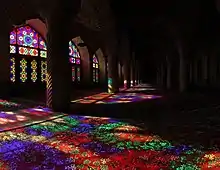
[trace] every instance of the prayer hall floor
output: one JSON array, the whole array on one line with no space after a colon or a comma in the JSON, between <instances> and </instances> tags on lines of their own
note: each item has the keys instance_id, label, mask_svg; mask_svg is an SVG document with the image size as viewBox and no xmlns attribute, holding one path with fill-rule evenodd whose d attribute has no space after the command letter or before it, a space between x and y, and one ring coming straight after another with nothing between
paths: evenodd
<instances>
[{"instance_id":1,"label":"prayer hall floor","mask_svg":"<svg viewBox=\"0 0 220 170\"><path fill-rule=\"evenodd\" d=\"M220 105L217 105L216 100L208 96L201 97L201 95L179 99L168 97L164 95L158 95L153 92L138 90L145 88L155 88L142 85L121 93L108 96L100 99L99 96L92 97L98 100L91 104L80 104L82 107L76 110L72 110L72 114L66 115L43 122L3 132L0 132L0 169L19 169L17 170L32 169L38 170L45 169L76 169L89 170L94 169L101 170L134 170L132 169L148 170L172 169L179 170L220 169L220 147L219 143L220 121L219 117ZM37 108L34 112L40 116L39 110L47 112L46 108ZM155 98L152 96L160 96ZM149 96L145 98L142 96Z\"/></svg>"},{"instance_id":2,"label":"prayer hall floor","mask_svg":"<svg viewBox=\"0 0 220 170\"><path fill-rule=\"evenodd\" d=\"M53 112L49 109L46 108L42 106L28 107L25 105L26 103L19 104L12 102L11 102L4 100L0 100L0 106L5 109L0 110L0 132L17 128L34 124L64 116L66 114L62 113L59 113ZM82 98L84 99L79 99L73 102L78 103L83 103L92 104L90 103L104 104L125 103L139 101L139 100L152 99L156 97L154 96L146 95L142 94L130 93L122 93L114 94L104 93L101 93L90 96ZM123 91L124 89L120 90Z\"/></svg>"},{"instance_id":3,"label":"prayer hall floor","mask_svg":"<svg viewBox=\"0 0 220 170\"><path fill-rule=\"evenodd\" d=\"M25 169L58 169L62 170L67 169L80 169L84 170L95 169L117 170L126 169L130 170L135 169L139 169L143 170L150 169L156 170L163 169L198 169L217 168L220 164L220 153L214 147L209 150L205 150L201 147L196 147L182 143L177 143L166 140L157 135L152 133L147 129L138 124L130 123L123 120L102 117L80 116L73 115L60 118L42 123L14 130L0 133L0 169L4 170L9 169L16 169L20 170Z\"/></svg>"}]
</instances>

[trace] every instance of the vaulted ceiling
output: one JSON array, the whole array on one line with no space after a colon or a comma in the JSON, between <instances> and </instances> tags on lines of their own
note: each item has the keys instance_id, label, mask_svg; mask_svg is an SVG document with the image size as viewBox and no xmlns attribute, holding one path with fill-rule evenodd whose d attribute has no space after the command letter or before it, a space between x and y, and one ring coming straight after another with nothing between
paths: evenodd
<instances>
[{"instance_id":1,"label":"vaulted ceiling","mask_svg":"<svg viewBox=\"0 0 220 170\"><path fill-rule=\"evenodd\" d=\"M166 1L162 0L148 1L149 2L137 0L135 1L130 0L125 4L115 1L116 6L115 9L116 13L121 16L118 18L120 23L126 27L128 26L133 36L134 43L140 54L139 55L142 59L146 59L153 55L153 53L158 53L158 49L163 53L165 53L175 45L175 41L180 39L188 44L188 46L195 48L207 48L214 45L219 44L218 36L220 38L220 18L219 14L217 10L216 1L212 0L207 1L197 0L192 1L178 0L179 1L173 0Z\"/></svg>"}]
</instances>

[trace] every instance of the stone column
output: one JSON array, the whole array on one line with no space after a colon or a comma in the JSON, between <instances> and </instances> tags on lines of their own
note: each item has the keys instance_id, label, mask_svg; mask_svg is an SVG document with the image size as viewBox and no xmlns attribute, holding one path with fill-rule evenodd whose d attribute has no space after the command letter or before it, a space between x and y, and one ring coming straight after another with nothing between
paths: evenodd
<instances>
[{"instance_id":1,"label":"stone column","mask_svg":"<svg viewBox=\"0 0 220 170\"><path fill-rule=\"evenodd\" d=\"M134 87L136 84L135 83L136 77L135 73L136 69L135 64L134 62L133 71L133 83Z\"/></svg>"},{"instance_id":2,"label":"stone column","mask_svg":"<svg viewBox=\"0 0 220 170\"><path fill-rule=\"evenodd\" d=\"M132 88L135 84L135 57L134 59L135 55L134 57L134 52L132 52L131 61L131 65L130 63L131 67L131 79L130 84L131 82L131 86Z\"/></svg>"},{"instance_id":3,"label":"stone column","mask_svg":"<svg viewBox=\"0 0 220 170\"><path fill-rule=\"evenodd\" d=\"M196 57L193 62L193 84L196 85L197 85L198 81L198 62Z\"/></svg>"},{"instance_id":4,"label":"stone column","mask_svg":"<svg viewBox=\"0 0 220 170\"><path fill-rule=\"evenodd\" d=\"M160 85L160 70L157 66L156 72L156 76L158 77L156 77L157 85Z\"/></svg>"},{"instance_id":5,"label":"stone column","mask_svg":"<svg viewBox=\"0 0 220 170\"><path fill-rule=\"evenodd\" d=\"M210 72L209 70L209 77L210 83L211 85L215 85L217 77L217 60L215 54L212 54L210 57L209 68Z\"/></svg>"},{"instance_id":6,"label":"stone column","mask_svg":"<svg viewBox=\"0 0 220 170\"><path fill-rule=\"evenodd\" d=\"M123 62L123 72L124 76L123 79L124 88L130 88L131 75L130 72L131 74L131 69L130 65L131 61L130 46L130 43L127 35L126 34L122 36L121 45L122 56Z\"/></svg>"},{"instance_id":7,"label":"stone column","mask_svg":"<svg viewBox=\"0 0 220 170\"><path fill-rule=\"evenodd\" d=\"M119 85L118 80L119 82L118 75L118 71L117 67L118 68L116 56L114 55L109 55L108 58L108 65L109 69L108 76L108 92L111 93L115 93L119 92Z\"/></svg>"},{"instance_id":8,"label":"stone column","mask_svg":"<svg viewBox=\"0 0 220 170\"><path fill-rule=\"evenodd\" d=\"M186 90L186 59L184 53L183 48L180 44L178 47L179 57L179 88L180 92L182 92Z\"/></svg>"},{"instance_id":9,"label":"stone column","mask_svg":"<svg viewBox=\"0 0 220 170\"><path fill-rule=\"evenodd\" d=\"M189 70L190 68L189 73L190 84L194 83L193 82L193 62L192 60L189 64Z\"/></svg>"},{"instance_id":10,"label":"stone column","mask_svg":"<svg viewBox=\"0 0 220 170\"><path fill-rule=\"evenodd\" d=\"M118 66L118 70L119 80L119 84L121 87L123 77L122 76L122 67L119 61Z\"/></svg>"},{"instance_id":11,"label":"stone column","mask_svg":"<svg viewBox=\"0 0 220 170\"><path fill-rule=\"evenodd\" d=\"M134 84L133 83L133 78L134 80L133 76L133 72L134 68L133 70L133 64L131 62L130 69L131 67L130 72L130 85L132 88Z\"/></svg>"},{"instance_id":12,"label":"stone column","mask_svg":"<svg viewBox=\"0 0 220 170\"><path fill-rule=\"evenodd\" d=\"M123 70L124 68L123 73L124 71L124 88L130 88L130 79L131 81L130 76L130 67L129 62L130 64L129 59L125 59L124 62Z\"/></svg>"},{"instance_id":13,"label":"stone column","mask_svg":"<svg viewBox=\"0 0 220 170\"><path fill-rule=\"evenodd\" d=\"M171 64L170 57L168 56L166 56L167 70L166 83L167 89L171 89Z\"/></svg>"},{"instance_id":14,"label":"stone column","mask_svg":"<svg viewBox=\"0 0 220 170\"><path fill-rule=\"evenodd\" d=\"M5 98L9 96L10 88L10 28L7 24L2 27L1 26L0 33L0 43L1 47L0 54L0 91L1 97Z\"/></svg>"},{"instance_id":15,"label":"stone column","mask_svg":"<svg viewBox=\"0 0 220 170\"><path fill-rule=\"evenodd\" d=\"M81 57L81 80L80 84L84 87L90 87L93 81L92 79L91 72L92 71L94 71L91 68L91 64L90 60L92 59L90 57L87 52L87 54L84 54L84 50L83 53L80 53ZM79 47L82 48L87 48L85 47Z\"/></svg>"},{"instance_id":16,"label":"stone column","mask_svg":"<svg viewBox=\"0 0 220 170\"><path fill-rule=\"evenodd\" d=\"M202 67L203 81L206 86L208 79L208 57L207 56L203 56L202 63Z\"/></svg>"},{"instance_id":17,"label":"stone column","mask_svg":"<svg viewBox=\"0 0 220 170\"><path fill-rule=\"evenodd\" d=\"M122 75L121 73L121 84L123 87L124 83L123 85L124 81L124 64L122 64L121 71Z\"/></svg>"},{"instance_id":18,"label":"stone column","mask_svg":"<svg viewBox=\"0 0 220 170\"><path fill-rule=\"evenodd\" d=\"M140 84L140 71L138 66L137 73L137 84Z\"/></svg>"},{"instance_id":19,"label":"stone column","mask_svg":"<svg viewBox=\"0 0 220 170\"><path fill-rule=\"evenodd\" d=\"M117 54L118 44L116 37L116 35L109 37L107 46L108 62L108 92L111 93L115 93L119 92L119 86L118 69L118 58Z\"/></svg>"},{"instance_id":20,"label":"stone column","mask_svg":"<svg viewBox=\"0 0 220 170\"><path fill-rule=\"evenodd\" d=\"M137 65L138 62L136 60L135 65L135 83L134 81L135 85L138 85L138 63Z\"/></svg>"},{"instance_id":21,"label":"stone column","mask_svg":"<svg viewBox=\"0 0 220 170\"><path fill-rule=\"evenodd\" d=\"M68 34L70 30L70 19L73 19L72 12L71 10L74 10L74 13L77 10L76 1L74 1L74 5L69 1L59 1L59 2L47 18L47 26L48 30L47 37L47 75L47 106L53 109L54 111L65 112L69 111L70 106L71 88L71 67L69 61L69 40Z\"/></svg>"},{"instance_id":22,"label":"stone column","mask_svg":"<svg viewBox=\"0 0 220 170\"><path fill-rule=\"evenodd\" d=\"M164 63L161 63L160 68L160 82L161 86L164 86L164 82L165 70Z\"/></svg>"}]
</instances>

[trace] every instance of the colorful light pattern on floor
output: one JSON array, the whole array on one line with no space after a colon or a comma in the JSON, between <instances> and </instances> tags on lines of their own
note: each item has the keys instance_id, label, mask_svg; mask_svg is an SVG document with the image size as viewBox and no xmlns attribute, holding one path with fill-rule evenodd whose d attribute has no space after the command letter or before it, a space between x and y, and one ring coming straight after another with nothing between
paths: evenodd
<instances>
[{"instance_id":1,"label":"colorful light pattern on floor","mask_svg":"<svg viewBox=\"0 0 220 170\"><path fill-rule=\"evenodd\" d=\"M105 98L110 96L112 94L106 93L98 93L100 94L96 94L91 96L85 97L82 99L76 100L71 102L74 103L89 104L94 103Z\"/></svg>"},{"instance_id":2,"label":"colorful light pattern on floor","mask_svg":"<svg viewBox=\"0 0 220 170\"><path fill-rule=\"evenodd\" d=\"M119 93L114 95L113 95L101 101L96 102L96 104L112 104L123 103L138 102L140 101L154 99L160 98L163 96L149 95L138 93Z\"/></svg>"},{"instance_id":3,"label":"colorful light pattern on floor","mask_svg":"<svg viewBox=\"0 0 220 170\"><path fill-rule=\"evenodd\" d=\"M13 111L1 111L0 114L0 132L20 127L26 126L32 124L41 122L46 120L50 120L58 117L66 115L66 114L61 113L57 113L53 112L46 108L42 108L38 107L40 108L34 108L24 109Z\"/></svg>"},{"instance_id":4,"label":"colorful light pattern on floor","mask_svg":"<svg viewBox=\"0 0 220 170\"><path fill-rule=\"evenodd\" d=\"M206 153L189 146L182 145L174 146L169 141L163 140L159 137L149 133L145 130L135 125L109 118L86 117L80 116L65 116L65 117L24 128L6 132L0 133L0 169L32 169L36 170L47 169L72 169L87 170L91 169L104 170L125 170L138 169L142 170L151 169L155 170L160 169L191 170L204 169L207 167L217 167L220 163L220 153Z\"/></svg>"},{"instance_id":5,"label":"colorful light pattern on floor","mask_svg":"<svg viewBox=\"0 0 220 170\"><path fill-rule=\"evenodd\" d=\"M12 102L8 102L10 101L0 99L0 109L3 108L8 108L15 107L19 107L22 105Z\"/></svg>"},{"instance_id":6,"label":"colorful light pattern on floor","mask_svg":"<svg viewBox=\"0 0 220 170\"><path fill-rule=\"evenodd\" d=\"M134 87L142 87L145 88L143 87L148 88L152 88L152 85L148 84L139 84Z\"/></svg>"},{"instance_id":7,"label":"colorful light pattern on floor","mask_svg":"<svg viewBox=\"0 0 220 170\"><path fill-rule=\"evenodd\" d=\"M154 91L157 89L153 88L139 88L133 87L135 88L130 88L124 91L129 92L134 92L147 91Z\"/></svg>"}]
</instances>

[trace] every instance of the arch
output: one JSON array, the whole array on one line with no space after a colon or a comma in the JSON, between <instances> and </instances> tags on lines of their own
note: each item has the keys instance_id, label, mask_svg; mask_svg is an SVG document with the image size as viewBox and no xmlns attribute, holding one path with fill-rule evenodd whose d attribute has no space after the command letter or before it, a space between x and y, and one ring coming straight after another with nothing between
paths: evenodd
<instances>
[{"instance_id":1,"label":"arch","mask_svg":"<svg viewBox=\"0 0 220 170\"><path fill-rule=\"evenodd\" d=\"M81 62L81 58L79 52L77 48L73 42L72 40L70 41L69 42L69 60L71 64L72 80L74 82L78 82L78 84L81 80L81 66L80 68Z\"/></svg>"},{"instance_id":2,"label":"arch","mask_svg":"<svg viewBox=\"0 0 220 170\"><path fill-rule=\"evenodd\" d=\"M99 81L99 62L95 54L92 56L92 73L93 81L94 83L98 83Z\"/></svg>"},{"instance_id":3,"label":"arch","mask_svg":"<svg viewBox=\"0 0 220 170\"><path fill-rule=\"evenodd\" d=\"M26 24L31 26L31 27L35 29L36 32L37 30L38 34L39 32L41 36L46 40L47 29L46 25L42 20L38 19L29 19L31 20L27 20L26 23Z\"/></svg>"},{"instance_id":4,"label":"arch","mask_svg":"<svg viewBox=\"0 0 220 170\"><path fill-rule=\"evenodd\" d=\"M100 48L95 52L95 56L97 57L99 64L99 81L101 84L105 84L107 79L107 64L106 57L105 57L103 52L101 48Z\"/></svg>"},{"instance_id":5,"label":"arch","mask_svg":"<svg viewBox=\"0 0 220 170\"><path fill-rule=\"evenodd\" d=\"M79 36L72 38L72 43L73 41L81 57L81 71L82 69L81 76L81 83L82 81L81 85L89 86L91 84L90 77L91 64L90 63L90 58L87 46L78 46L78 44L83 43L85 43L80 36Z\"/></svg>"},{"instance_id":6,"label":"arch","mask_svg":"<svg viewBox=\"0 0 220 170\"><path fill-rule=\"evenodd\" d=\"M39 32L37 32L34 28L27 24L27 25L17 27L12 30L10 34L10 80L13 82L19 82L24 83L28 82L37 83L46 83L47 65L47 60L46 62L47 54L47 49L46 42ZM80 82L81 78L81 67L80 69L81 62L81 58L77 48L73 42L74 41L69 41L69 60L71 64L72 68L72 78L73 82Z\"/></svg>"},{"instance_id":7,"label":"arch","mask_svg":"<svg viewBox=\"0 0 220 170\"><path fill-rule=\"evenodd\" d=\"M35 83L40 82L42 83L46 81L46 72L47 70L46 65L47 49L45 41L42 36L29 25L25 25L23 26L17 27L12 30L10 34L10 80L13 82L19 82L23 83L30 82Z\"/></svg>"}]
</instances>

